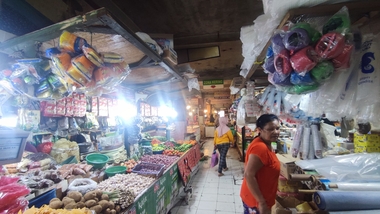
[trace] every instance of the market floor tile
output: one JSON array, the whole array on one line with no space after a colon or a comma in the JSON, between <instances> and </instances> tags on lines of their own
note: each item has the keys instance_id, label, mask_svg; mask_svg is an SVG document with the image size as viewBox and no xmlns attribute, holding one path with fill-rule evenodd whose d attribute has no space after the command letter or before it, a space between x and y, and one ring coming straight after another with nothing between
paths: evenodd
<instances>
[{"instance_id":1,"label":"market floor tile","mask_svg":"<svg viewBox=\"0 0 380 214\"><path fill-rule=\"evenodd\" d=\"M240 196L240 187L242 182L244 165L243 163L239 161L239 155L236 148L230 148L227 155L227 161L228 171L223 172L224 176L218 177L217 166L213 168L210 167L210 158L200 163L199 171L194 176L189 183L192 187L192 196L189 200L189 203L182 202L171 210L171 214L228 214L243 213L243 208ZM213 139L207 139L207 140L203 147L203 152L206 156L211 157L213 149Z\"/></svg>"}]
</instances>

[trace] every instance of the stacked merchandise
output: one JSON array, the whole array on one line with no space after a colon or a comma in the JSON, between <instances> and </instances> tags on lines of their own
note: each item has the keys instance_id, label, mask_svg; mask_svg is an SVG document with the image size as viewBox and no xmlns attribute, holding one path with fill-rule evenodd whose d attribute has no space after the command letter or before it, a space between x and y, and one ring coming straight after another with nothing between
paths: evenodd
<instances>
[{"instance_id":1,"label":"stacked merchandise","mask_svg":"<svg viewBox=\"0 0 380 214\"><path fill-rule=\"evenodd\" d=\"M292 156L296 158L298 155L301 159L305 160L318 159L323 158L323 148L321 135L318 129L318 128L317 124L310 124L304 123L306 124L298 124L296 133L293 142L291 149L291 152Z\"/></svg>"},{"instance_id":2,"label":"stacked merchandise","mask_svg":"<svg viewBox=\"0 0 380 214\"><path fill-rule=\"evenodd\" d=\"M20 94L34 100L55 99L59 99L70 94L74 91L81 92L91 95L98 95L111 92L129 75L130 71L129 66L119 54L109 52L99 53L84 39L64 30L59 39L59 46L43 50L46 54L40 58L32 59L17 59L9 69L2 70L0 73L1 85L11 94L15 95ZM43 59L45 56L51 60L47 60Z\"/></svg>"},{"instance_id":3,"label":"stacked merchandise","mask_svg":"<svg viewBox=\"0 0 380 214\"><path fill-rule=\"evenodd\" d=\"M350 61L354 48L353 36L350 32L350 19L347 8L344 7L326 22L323 26L321 33L309 23L303 22L295 24L290 23L278 32L274 34L271 40L271 46L268 50L266 59L263 67L268 74L268 80L272 83L288 93L295 94L302 94L317 90L323 84L334 75L337 76L341 71L350 67Z\"/></svg>"}]
</instances>

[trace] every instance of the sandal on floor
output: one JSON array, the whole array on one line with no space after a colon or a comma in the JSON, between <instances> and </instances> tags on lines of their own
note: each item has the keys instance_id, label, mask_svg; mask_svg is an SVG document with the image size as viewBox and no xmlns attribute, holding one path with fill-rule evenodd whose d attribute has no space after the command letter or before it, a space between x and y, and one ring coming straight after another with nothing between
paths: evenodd
<instances>
[{"instance_id":1,"label":"sandal on floor","mask_svg":"<svg viewBox=\"0 0 380 214\"><path fill-rule=\"evenodd\" d=\"M218 173L219 178L220 177L225 175L222 173Z\"/></svg>"},{"instance_id":2,"label":"sandal on floor","mask_svg":"<svg viewBox=\"0 0 380 214\"><path fill-rule=\"evenodd\" d=\"M227 167L223 169L223 171L227 171L228 169L228 167Z\"/></svg>"}]
</instances>

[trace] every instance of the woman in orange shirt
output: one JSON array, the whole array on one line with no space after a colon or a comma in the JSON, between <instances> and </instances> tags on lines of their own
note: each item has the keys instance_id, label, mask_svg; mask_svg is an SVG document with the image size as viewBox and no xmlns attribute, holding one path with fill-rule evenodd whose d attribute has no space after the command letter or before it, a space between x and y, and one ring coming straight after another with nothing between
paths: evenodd
<instances>
[{"instance_id":1,"label":"woman in orange shirt","mask_svg":"<svg viewBox=\"0 0 380 214\"><path fill-rule=\"evenodd\" d=\"M276 115L270 114L265 114L260 116L256 122L256 126L259 133L249 146L246 153L245 164L244 177L240 195L242 199L244 208L244 214L250 214L254 213L265 214L270 214L271 208L275 203L278 182L280 171L280 163L276 155L271 148L271 142L276 142L279 136L280 124L279 119Z\"/></svg>"}]
</instances>

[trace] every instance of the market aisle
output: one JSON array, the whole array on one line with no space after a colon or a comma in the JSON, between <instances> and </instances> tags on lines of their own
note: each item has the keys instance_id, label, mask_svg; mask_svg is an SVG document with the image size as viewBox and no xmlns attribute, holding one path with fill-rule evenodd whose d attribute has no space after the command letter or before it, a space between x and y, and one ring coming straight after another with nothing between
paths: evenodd
<instances>
[{"instance_id":1,"label":"market aisle","mask_svg":"<svg viewBox=\"0 0 380 214\"><path fill-rule=\"evenodd\" d=\"M193 192L192 197L189 201L189 205L186 205L184 201L171 210L171 214L228 214L243 213L242 203L239 195L243 176L243 163L239 161L239 156L236 148L230 148L227 155L227 165L229 169L228 171L224 172L224 176L218 178L217 167L210 168L210 158L206 161L201 162L199 171L191 180L191 184L193 188ZM204 154L211 157L213 146L213 140L208 138L203 147Z\"/></svg>"}]
</instances>

